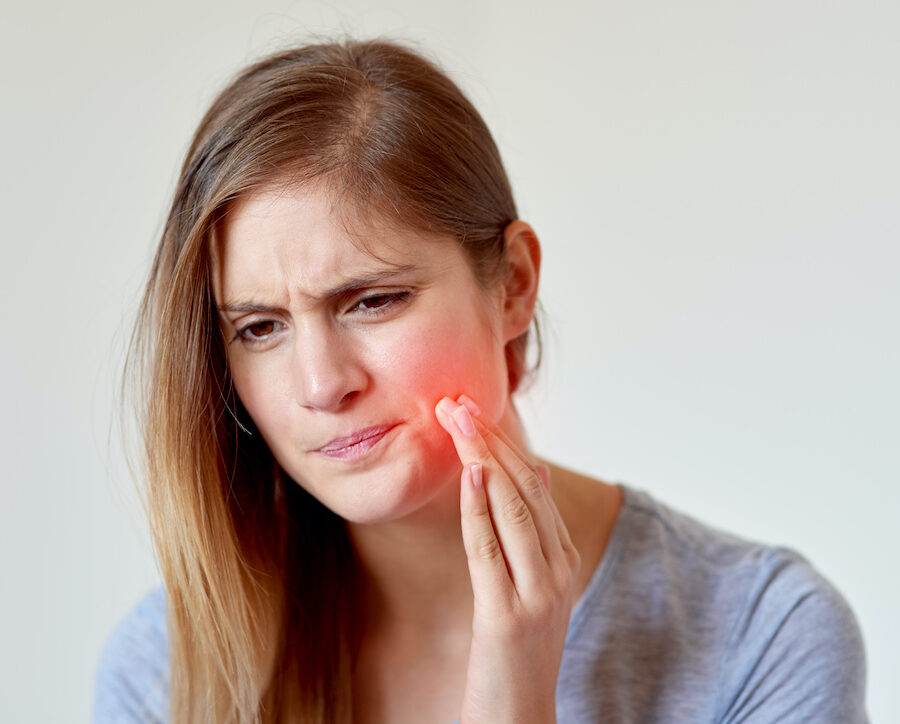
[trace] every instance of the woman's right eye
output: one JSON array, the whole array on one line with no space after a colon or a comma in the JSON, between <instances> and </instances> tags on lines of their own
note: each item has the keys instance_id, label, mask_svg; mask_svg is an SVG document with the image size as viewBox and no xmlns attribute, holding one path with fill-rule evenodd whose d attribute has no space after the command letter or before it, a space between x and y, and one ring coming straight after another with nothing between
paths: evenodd
<instances>
[{"instance_id":1,"label":"woman's right eye","mask_svg":"<svg viewBox=\"0 0 900 724\"><path fill-rule=\"evenodd\" d=\"M279 322L272 320L264 320L249 324L239 329L233 341L240 338L244 343L249 345L260 344L268 340L268 338L278 330L277 326Z\"/></svg>"}]
</instances>

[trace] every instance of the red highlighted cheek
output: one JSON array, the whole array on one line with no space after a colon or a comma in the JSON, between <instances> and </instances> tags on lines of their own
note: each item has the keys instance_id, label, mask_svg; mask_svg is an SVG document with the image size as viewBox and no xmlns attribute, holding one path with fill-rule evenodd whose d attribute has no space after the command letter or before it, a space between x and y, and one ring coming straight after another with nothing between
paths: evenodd
<instances>
[{"instance_id":1,"label":"red highlighted cheek","mask_svg":"<svg viewBox=\"0 0 900 724\"><path fill-rule=\"evenodd\" d=\"M379 358L378 369L371 369L379 395L385 394L399 401L404 398L427 415L430 424L440 429L433 409L444 396L454 400L465 394L483 408L486 416L495 421L501 416L506 402L507 374L504 351L498 340L489 328L481 323L471 324L476 315L461 304L457 315L442 315L439 325L431 318L428 325L415 325L398 334L392 333L390 341L379 340L378 349L372 348L372 359Z\"/></svg>"}]
</instances>

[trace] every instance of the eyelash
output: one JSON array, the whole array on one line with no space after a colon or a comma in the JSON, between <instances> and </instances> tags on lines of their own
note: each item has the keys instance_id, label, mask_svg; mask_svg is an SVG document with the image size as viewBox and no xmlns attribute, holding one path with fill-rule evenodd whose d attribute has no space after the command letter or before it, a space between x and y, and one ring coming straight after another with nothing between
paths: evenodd
<instances>
[{"instance_id":1,"label":"eyelash","mask_svg":"<svg viewBox=\"0 0 900 724\"><path fill-rule=\"evenodd\" d=\"M350 313L359 308L362 313L371 317L382 315L395 305L407 301L413 293L407 291L400 292L376 294L361 298L349 309ZM247 332L255 326L279 324L274 320L260 320L246 325L237 330L237 334L232 338L231 343L239 339L246 345L251 346L264 344L274 331L258 337L246 336ZM382 304L369 310L361 309L360 305L382 300L387 300Z\"/></svg>"}]
</instances>

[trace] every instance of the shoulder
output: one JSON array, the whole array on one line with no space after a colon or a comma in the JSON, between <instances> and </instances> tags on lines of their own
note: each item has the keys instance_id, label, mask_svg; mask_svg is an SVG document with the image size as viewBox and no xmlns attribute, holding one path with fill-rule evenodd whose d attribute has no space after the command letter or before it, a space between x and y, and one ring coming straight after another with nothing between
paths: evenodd
<instances>
[{"instance_id":1,"label":"shoulder","mask_svg":"<svg viewBox=\"0 0 900 724\"><path fill-rule=\"evenodd\" d=\"M793 549L747 540L704 523L661 503L644 492L626 487L622 516L623 529L618 575L632 592L641 591L647 617L657 613L679 632L679 641L706 648L707 661L718 680L717 721L748 722L784 721L865 722L864 699L866 671L864 645L857 620L840 591L803 556Z\"/></svg>"},{"instance_id":2,"label":"shoulder","mask_svg":"<svg viewBox=\"0 0 900 724\"><path fill-rule=\"evenodd\" d=\"M166 629L165 595L162 587L151 592L120 621L105 643L97 667L94 700L94 724L136 722L163 722L167 720L169 682L168 673L168 647Z\"/></svg>"},{"instance_id":3,"label":"shoulder","mask_svg":"<svg viewBox=\"0 0 900 724\"><path fill-rule=\"evenodd\" d=\"M779 720L853 723L866 721L865 708L866 662L862 634L853 611L839 590L801 555L789 549L774 548L762 560L747 588L742 606L736 613L722 659L721 701L726 721L768 721Z\"/></svg>"}]
</instances>

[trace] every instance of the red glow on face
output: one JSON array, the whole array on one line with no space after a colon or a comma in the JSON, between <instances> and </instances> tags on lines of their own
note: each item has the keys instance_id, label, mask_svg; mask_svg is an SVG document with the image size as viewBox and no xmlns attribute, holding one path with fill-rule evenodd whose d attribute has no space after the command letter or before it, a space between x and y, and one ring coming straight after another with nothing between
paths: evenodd
<instances>
[{"instance_id":1,"label":"red glow on face","mask_svg":"<svg viewBox=\"0 0 900 724\"><path fill-rule=\"evenodd\" d=\"M499 300L479 287L460 248L452 239L430 238L417 231L382 228L364 229L367 251L362 251L333 213L329 197L315 189L259 192L238 204L228 218L217 251L212 284L218 306L230 308L221 313L230 370L239 396L279 463L294 479L341 516L358 522L392 519L422 507L445 483L457 481L460 465L449 437L434 418L434 406L442 397L468 394L495 421L502 415L508 395Z\"/></svg>"}]
</instances>

